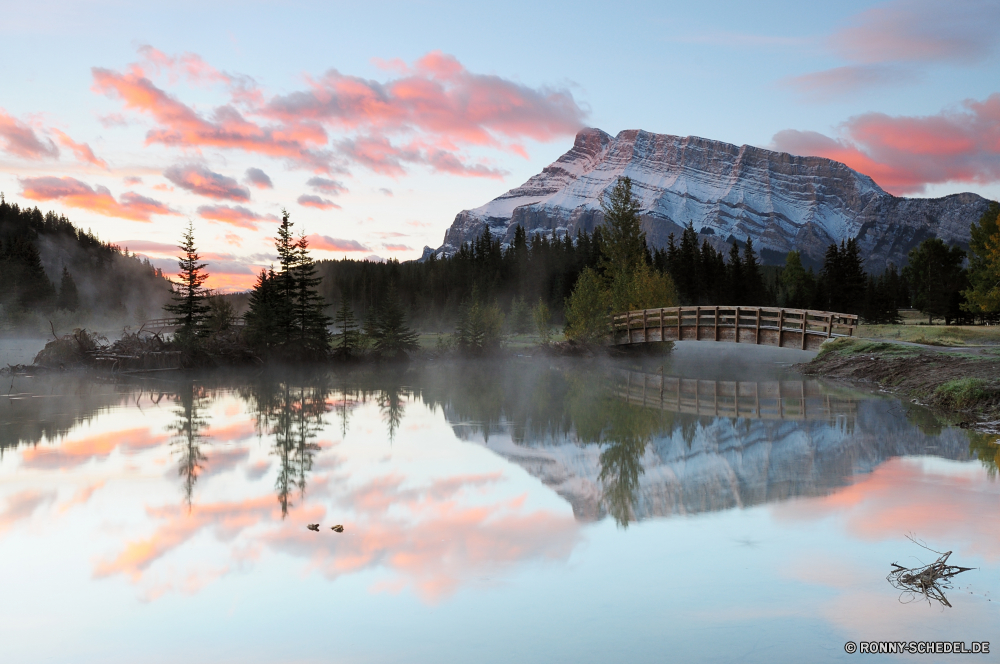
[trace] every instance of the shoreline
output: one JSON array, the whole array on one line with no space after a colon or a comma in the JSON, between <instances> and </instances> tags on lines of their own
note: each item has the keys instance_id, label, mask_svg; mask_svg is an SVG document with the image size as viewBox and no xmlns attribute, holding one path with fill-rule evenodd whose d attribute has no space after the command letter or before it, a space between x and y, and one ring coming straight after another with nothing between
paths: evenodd
<instances>
[{"instance_id":1,"label":"shoreline","mask_svg":"<svg viewBox=\"0 0 1000 664\"><path fill-rule=\"evenodd\" d=\"M844 380L856 383L876 386L882 391L932 409L959 426L992 433L1000 433L1000 346L953 347L943 348L904 343L854 338L841 338L826 343L814 359L796 367L804 375Z\"/></svg>"}]
</instances>

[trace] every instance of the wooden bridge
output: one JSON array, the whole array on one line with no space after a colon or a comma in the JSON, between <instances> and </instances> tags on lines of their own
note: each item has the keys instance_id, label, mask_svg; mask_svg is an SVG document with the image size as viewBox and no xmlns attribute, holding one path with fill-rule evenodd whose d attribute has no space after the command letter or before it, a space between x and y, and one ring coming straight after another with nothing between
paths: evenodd
<instances>
[{"instance_id":1,"label":"wooden bridge","mask_svg":"<svg viewBox=\"0 0 1000 664\"><path fill-rule=\"evenodd\" d=\"M616 395L627 403L669 412L684 413L700 416L778 420L817 420L853 422L857 415L857 401L835 395L823 390L819 381L788 380L782 381L721 381L685 378L625 370L616 385Z\"/></svg>"},{"instance_id":2,"label":"wooden bridge","mask_svg":"<svg viewBox=\"0 0 1000 664\"><path fill-rule=\"evenodd\" d=\"M137 334L145 332L152 334L174 334L181 324L178 318L160 318L145 321L136 332ZM245 320L241 317L235 317L229 324L235 327L241 327L245 326Z\"/></svg>"},{"instance_id":3,"label":"wooden bridge","mask_svg":"<svg viewBox=\"0 0 1000 664\"><path fill-rule=\"evenodd\" d=\"M824 341L832 337L852 336L858 324L857 315L809 310L761 307L695 306L639 310L612 315L611 320L614 343L620 345L655 342L689 340L746 343L816 351Z\"/></svg>"}]
</instances>

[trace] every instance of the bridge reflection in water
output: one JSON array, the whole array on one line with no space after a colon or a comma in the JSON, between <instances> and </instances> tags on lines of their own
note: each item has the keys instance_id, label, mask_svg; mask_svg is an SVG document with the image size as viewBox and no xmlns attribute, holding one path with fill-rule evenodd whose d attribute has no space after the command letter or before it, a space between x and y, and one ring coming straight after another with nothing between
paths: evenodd
<instances>
[{"instance_id":1,"label":"bridge reflection in water","mask_svg":"<svg viewBox=\"0 0 1000 664\"><path fill-rule=\"evenodd\" d=\"M627 403L676 413L720 417L783 420L813 420L836 421L846 418L852 420L857 416L857 400L833 395L823 389L818 381L810 380L760 381L720 381L669 376L632 371L623 371L615 387L615 394Z\"/></svg>"}]
</instances>

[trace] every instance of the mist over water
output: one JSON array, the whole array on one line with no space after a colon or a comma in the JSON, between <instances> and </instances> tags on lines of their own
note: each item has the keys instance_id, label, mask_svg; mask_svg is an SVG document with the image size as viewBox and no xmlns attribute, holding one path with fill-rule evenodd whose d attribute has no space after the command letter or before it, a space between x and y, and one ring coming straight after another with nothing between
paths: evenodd
<instances>
[{"instance_id":1,"label":"mist over water","mask_svg":"<svg viewBox=\"0 0 1000 664\"><path fill-rule=\"evenodd\" d=\"M989 518L1000 496L990 444L896 399L808 379L794 373L799 354L768 347L681 343L670 357L621 361L567 361L542 357L353 371L225 374L113 383L63 375L15 378L0 402L0 548L3 554L1 632L3 658L19 662L336 661L466 662L471 661L841 661L846 640L987 640L1000 626L995 597L1000 590L1000 532ZM885 579L890 563L932 556L904 538L911 533L972 568L949 595L953 608L903 603Z\"/></svg>"}]
</instances>

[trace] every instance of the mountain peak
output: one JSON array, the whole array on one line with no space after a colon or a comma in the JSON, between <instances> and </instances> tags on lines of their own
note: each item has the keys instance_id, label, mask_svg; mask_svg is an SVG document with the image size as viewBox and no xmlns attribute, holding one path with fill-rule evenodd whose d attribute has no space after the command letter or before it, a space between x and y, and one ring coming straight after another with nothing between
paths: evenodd
<instances>
[{"instance_id":1,"label":"mountain peak","mask_svg":"<svg viewBox=\"0 0 1000 664\"><path fill-rule=\"evenodd\" d=\"M833 160L812 156L798 156L747 145L740 146L695 136L683 137L635 129L623 130L614 137L595 127L578 131L571 149L522 185L475 209L459 212L436 253L449 255L487 229L509 243L518 224L531 235L561 236L583 230L590 232L604 220L599 201L620 176L629 176L642 209L643 225L649 241L655 247L665 246L671 233L677 237L690 222L701 237L718 246L750 237L766 262L781 263L789 250L799 250L808 264L819 264L828 245L857 236L869 270L878 272L889 263L905 264L907 251L928 236L967 247L970 226L988 206L988 200L971 193L932 199L897 198L884 191L871 178Z\"/></svg>"}]
</instances>

